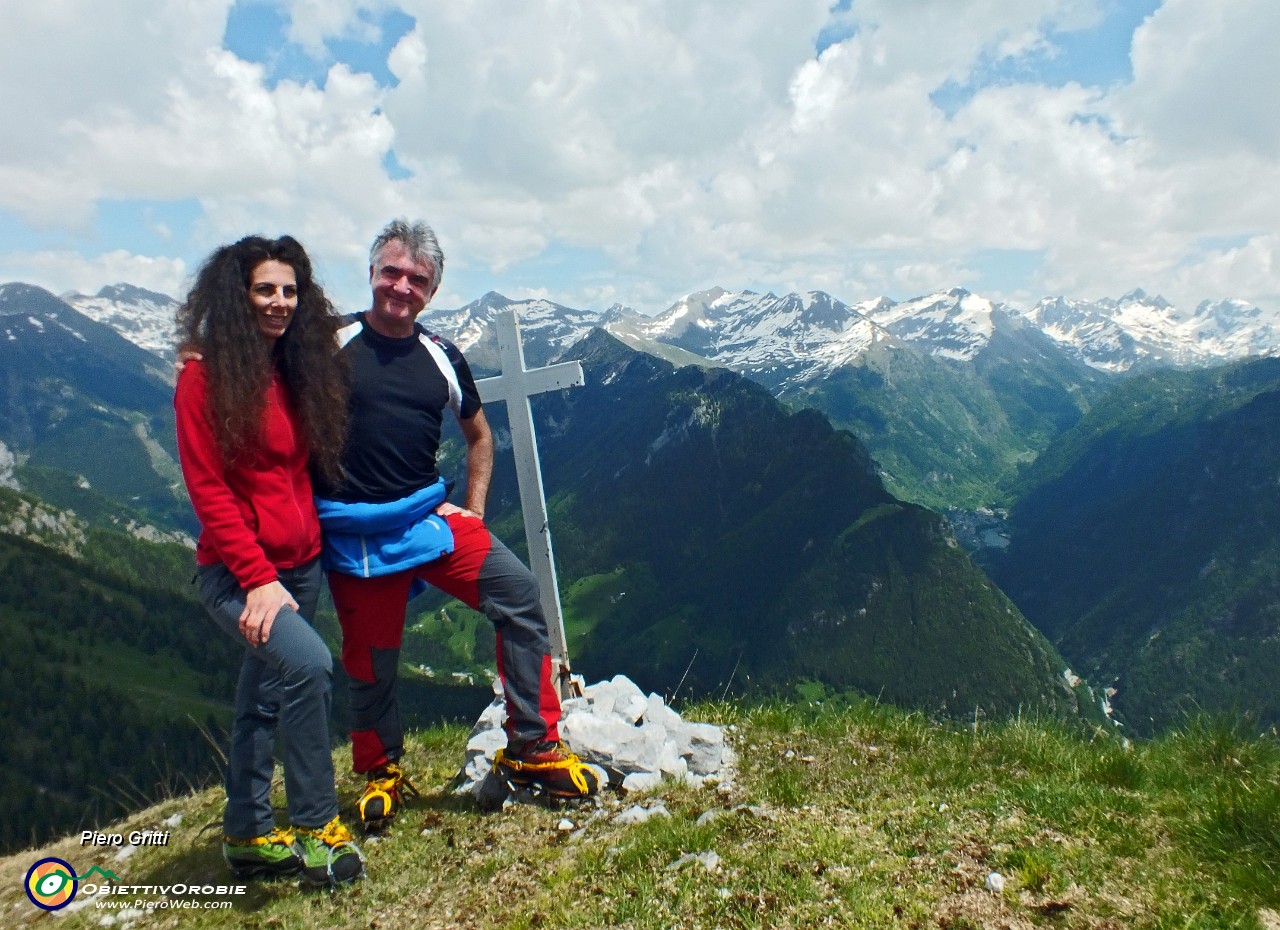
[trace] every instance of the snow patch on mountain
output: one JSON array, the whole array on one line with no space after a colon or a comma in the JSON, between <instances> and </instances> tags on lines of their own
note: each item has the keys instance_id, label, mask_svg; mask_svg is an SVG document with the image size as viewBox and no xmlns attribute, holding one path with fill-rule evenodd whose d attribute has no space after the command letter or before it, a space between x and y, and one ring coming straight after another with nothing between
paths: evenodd
<instances>
[{"instance_id":1,"label":"snow patch on mountain","mask_svg":"<svg viewBox=\"0 0 1280 930\"><path fill-rule=\"evenodd\" d=\"M174 358L174 322L178 302L171 297L122 283L103 287L96 295L88 296L72 292L60 295L62 300L79 312L93 320L110 326L122 336L140 347L166 358Z\"/></svg>"}]
</instances>

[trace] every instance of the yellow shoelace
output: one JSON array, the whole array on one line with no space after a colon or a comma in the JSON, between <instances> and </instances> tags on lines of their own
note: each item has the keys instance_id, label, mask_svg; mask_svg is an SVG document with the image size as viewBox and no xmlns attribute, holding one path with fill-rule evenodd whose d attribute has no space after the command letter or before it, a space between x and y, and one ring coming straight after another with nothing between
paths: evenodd
<instances>
[{"instance_id":1,"label":"yellow shoelace","mask_svg":"<svg viewBox=\"0 0 1280 930\"><path fill-rule=\"evenodd\" d=\"M275 844L290 846L294 845L295 839L292 831L275 827L271 833L264 836L245 839L224 836L224 844L239 847L252 847Z\"/></svg>"},{"instance_id":2,"label":"yellow shoelace","mask_svg":"<svg viewBox=\"0 0 1280 930\"><path fill-rule=\"evenodd\" d=\"M331 846L342 844L351 844L352 836L348 828L341 822L340 817L336 817L323 827L318 829L296 828L299 832L316 838L326 845Z\"/></svg>"},{"instance_id":3,"label":"yellow shoelace","mask_svg":"<svg viewBox=\"0 0 1280 930\"><path fill-rule=\"evenodd\" d=\"M410 794L415 796L419 793L404 771L394 764L387 764L384 777L371 779L366 786L365 795L368 795L376 791L388 794L402 787Z\"/></svg>"},{"instance_id":4,"label":"yellow shoelace","mask_svg":"<svg viewBox=\"0 0 1280 930\"><path fill-rule=\"evenodd\" d=\"M590 794L590 787L582 773L585 767L577 755L567 750L562 743L557 743L557 747L565 754L561 759L549 762L532 763L510 758L503 748L499 750L495 759L496 763L506 765L516 771L534 775L538 773L559 770L566 770L574 786L584 795Z\"/></svg>"}]
</instances>

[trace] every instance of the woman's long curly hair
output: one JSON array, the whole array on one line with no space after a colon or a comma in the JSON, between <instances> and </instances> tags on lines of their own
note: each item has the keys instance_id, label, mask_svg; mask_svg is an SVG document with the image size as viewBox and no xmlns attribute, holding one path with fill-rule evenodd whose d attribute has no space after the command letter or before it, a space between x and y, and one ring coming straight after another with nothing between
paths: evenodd
<instances>
[{"instance_id":1,"label":"woman's long curly hair","mask_svg":"<svg viewBox=\"0 0 1280 930\"><path fill-rule=\"evenodd\" d=\"M287 235L274 240L252 235L217 250L203 263L192 289L176 313L179 347L201 353L209 382L210 421L226 462L231 463L260 437L273 366L279 369L299 418L314 469L325 482L338 483L342 477L341 459L346 432L347 374L337 353L336 333L340 320L313 275L311 263L301 244ZM273 344L263 336L248 294L254 268L271 259L292 267L297 282L297 306L287 330Z\"/></svg>"}]
</instances>

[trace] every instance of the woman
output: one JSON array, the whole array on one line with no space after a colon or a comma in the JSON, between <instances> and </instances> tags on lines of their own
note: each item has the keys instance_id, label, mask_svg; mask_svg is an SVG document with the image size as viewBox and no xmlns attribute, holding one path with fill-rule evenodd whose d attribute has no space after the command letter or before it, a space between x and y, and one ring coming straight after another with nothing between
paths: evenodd
<instances>
[{"instance_id":1,"label":"woman","mask_svg":"<svg viewBox=\"0 0 1280 930\"><path fill-rule=\"evenodd\" d=\"M302 873L309 881L330 885L354 880L363 874L363 860L339 818L330 741L332 656L311 624L321 583L320 536L308 468L329 479L339 478L346 406L344 381L335 350L336 315L313 276L310 262L300 243L288 236L273 240L252 236L216 250L206 261L176 319L185 359L175 392L178 447L184 477L201 529L197 550L199 597L215 623L246 648L238 685L227 770L223 854L237 876ZM270 798L276 736L281 740L290 828L277 827Z\"/></svg>"}]
</instances>

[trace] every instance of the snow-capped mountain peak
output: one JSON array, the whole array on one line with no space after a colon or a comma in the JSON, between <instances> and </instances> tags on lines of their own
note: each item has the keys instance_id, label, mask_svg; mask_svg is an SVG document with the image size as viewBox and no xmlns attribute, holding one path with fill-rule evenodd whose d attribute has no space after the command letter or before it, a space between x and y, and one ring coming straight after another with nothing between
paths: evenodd
<instances>
[{"instance_id":1,"label":"snow-capped mountain peak","mask_svg":"<svg viewBox=\"0 0 1280 930\"><path fill-rule=\"evenodd\" d=\"M994 313L997 308L990 300L973 294L963 288L956 288L898 303L882 300L864 307L863 314L902 340L918 344L931 354L956 360L969 361L988 344L996 328Z\"/></svg>"},{"instance_id":2,"label":"snow-capped mountain peak","mask_svg":"<svg viewBox=\"0 0 1280 930\"><path fill-rule=\"evenodd\" d=\"M467 355L473 366L495 370L500 366L492 333L492 324L500 311L515 310L519 319L526 364L544 365L562 351L580 340L593 328L624 323L637 317L634 312L617 304L603 312L573 309L543 298L512 299L496 292L489 292L479 299L453 311L429 306L419 319L423 326L450 339Z\"/></svg>"},{"instance_id":3,"label":"snow-capped mountain peak","mask_svg":"<svg viewBox=\"0 0 1280 930\"><path fill-rule=\"evenodd\" d=\"M888 337L886 332L854 308L821 291L784 295L732 292L717 288L688 296L651 320L640 323L638 328L650 339L671 344L735 369L767 376L775 372L788 381L795 379L806 380L859 358L876 340Z\"/></svg>"},{"instance_id":4,"label":"snow-capped mountain peak","mask_svg":"<svg viewBox=\"0 0 1280 930\"><path fill-rule=\"evenodd\" d=\"M1238 300L1204 301L1191 313L1181 310L1161 297L1150 297L1139 288L1116 300L1083 301L1060 297L1042 300L1025 316L1069 352L1093 367L1118 372L1162 365L1188 366L1210 364L1251 355L1274 354L1280 349L1280 317Z\"/></svg>"},{"instance_id":5,"label":"snow-capped mountain peak","mask_svg":"<svg viewBox=\"0 0 1280 930\"><path fill-rule=\"evenodd\" d=\"M96 295L88 296L72 292L60 295L62 300L87 317L110 326L127 339L141 347L167 358L174 356L174 320L178 302L168 296L124 283L102 287Z\"/></svg>"},{"instance_id":6,"label":"snow-capped mountain peak","mask_svg":"<svg viewBox=\"0 0 1280 930\"><path fill-rule=\"evenodd\" d=\"M726 300L736 296L719 287L692 293L641 326L642 331L650 337L664 341L679 341L691 325L706 328L709 320L722 317L723 313L716 312L724 309Z\"/></svg>"}]
</instances>

